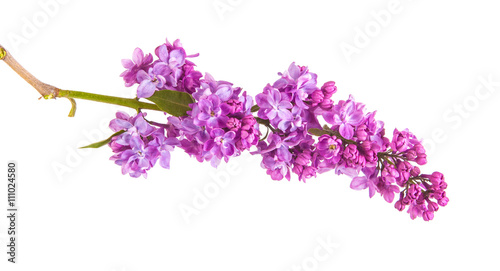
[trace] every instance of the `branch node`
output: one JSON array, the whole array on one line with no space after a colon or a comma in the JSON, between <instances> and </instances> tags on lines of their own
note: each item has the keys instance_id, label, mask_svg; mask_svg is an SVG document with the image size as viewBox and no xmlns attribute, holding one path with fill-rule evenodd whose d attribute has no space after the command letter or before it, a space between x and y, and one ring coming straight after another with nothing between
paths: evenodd
<instances>
[{"instance_id":1,"label":"branch node","mask_svg":"<svg viewBox=\"0 0 500 271\"><path fill-rule=\"evenodd\" d=\"M0 45L0 60L3 60L7 54L7 52L4 48L4 47Z\"/></svg>"}]
</instances>

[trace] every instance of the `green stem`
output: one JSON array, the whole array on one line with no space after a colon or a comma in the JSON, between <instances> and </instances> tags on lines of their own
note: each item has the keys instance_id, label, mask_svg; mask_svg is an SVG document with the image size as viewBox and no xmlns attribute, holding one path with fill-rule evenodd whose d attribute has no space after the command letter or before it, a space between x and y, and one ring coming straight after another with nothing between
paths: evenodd
<instances>
[{"instance_id":1,"label":"green stem","mask_svg":"<svg viewBox=\"0 0 500 271\"><path fill-rule=\"evenodd\" d=\"M151 110L162 111L157 105L151 103L141 102L135 99L117 97L98 94L77 91L63 90L59 90L57 95L54 98L59 97L81 99L99 102L117 105L132 108L137 110L142 109L147 109ZM44 98L53 98L53 97L48 96Z\"/></svg>"},{"instance_id":2,"label":"green stem","mask_svg":"<svg viewBox=\"0 0 500 271\"><path fill-rule=\"evenodd\" d=\"M266 119L262 119L258 117L255 117L256 121L260 124L264 125L265 126L269 129L275 133L277 132L277 130L271 126L270 121Z\"/></svg>"},{"instance_id":3,"label":"green stem","mask_svg":"<svg viewBox=\"0 0 500 271\"><path fill-rule=\"evenodd\" d=\"M0 45L0 60L3 60L7 64L27 82L33 86L45 99L53 99L61 97L66 98L71 102L72 107L69 115L70 117L74 116L76 109L76 103L73 99L81 99L129 107L137 110L144 109L163 111L156 105L151 103L141 102L135 99L124 98L90 93L77 91L62 90L51 85L43 83L30 73L12 57L12 56L4 47Z\"/></svg>"}]
</instances>

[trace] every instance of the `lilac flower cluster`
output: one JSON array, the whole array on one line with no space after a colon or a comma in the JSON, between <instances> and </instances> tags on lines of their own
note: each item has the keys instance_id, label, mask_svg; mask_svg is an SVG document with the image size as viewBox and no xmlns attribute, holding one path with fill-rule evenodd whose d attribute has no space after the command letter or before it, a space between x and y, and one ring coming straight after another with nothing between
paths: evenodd
<instances>
[{"instance_id":1,"label":"lilac flower cluster","mask_svg":"<svg viewBox=\"0 0 500 271\"><path fill-rule=\"evenodd\" d=\"M144 118L146 114L140 113L135 116L131 117L127 114L123 112L116 112L116 118L111 121L109 126L114 132L125 131L125 132L113 137L109 145L112 150L115 154L110 159L122 167L122 174L128 174L132 177L147 176L147 171L154 166L157 161L160 160L160 165L165 168L170 169L170 153L175 147L181 145L177 138L169 138L165 137L164 129L151 126Z\"/></svg>"},{"instance_id":2,"label":"lilac flower cluster","mask_svg":"<svg viewBox=\"0 0 500 271\"><path fill-rule=\"evenodd\" d=\"M352 178L350 188L357 190L368 189L370 198L378 193L390 204L399 193L395 208L401 211L407 208L411 218L421 217L426 221L433 219L435 211L449 202L445 190L447 186L442 173L422 174L418 166L427 163L425 150L420 141L408 129L401 131L395 129L391 140L385 136L384 122L375 119L376 112L366 112L364 104L355 101L351 95L347 100L332 101L333 95L338 91L334 81L329 81L318 87L316 74L310 72L307 67L291 64L277 81L264 87L263 92L255 96L256 106L250 95L226 81L217 81L208 73L203 76L187 58L198 55L187 56L178 39L172 44L168 42L156 48L155 55L159 58L155 60L151 54L145 55L138 47L134 52L132 60L122 60L126 71L121 74L127 86L138 85L136 98L149 98L158 90L167 89L188 93L194 99L184 117L169 116L161 123L146 120L146 114L139 111L134 117L119 111L109 127L117 134L108 142L114 154L110 159L122 167L122 173L133 177L146 176L147 172L159 160L162 167L169 168L171 151L177 146L200 162L207 161L214 167L256 146L251 153L262 155L261 165L273 180L291 179L292 172L303 182L324 172L333 171L337 174L345 174ZM267 130L261 139L260 125ZM251 114L257 110L257 117Z\"/></svg>"},{"instance_id":3,"label":"lilac flower cluster","mask_svg":"<svg viewBox=\"0 0 500 271\"><path fill-rule=\"evenodd\" d=\"M261 154L263 158L261 165L274 180L290 179L292 172L298 175L298 179L304 182L317 174L333 170L338 174L346 174L352 178L351 188L359 190L369 188L369 196L372 197L377 192L388 202L393 202L396 192L401 195L395 206L400 212L407 206L412 219L420 217L427 221L432 219L439 206L444 206L449 202L444 190L447 186L441 173L435 171L432 175L420 174L419 168L410 162L422 165L426 163L426 155L422 144L407 130L401 131L395 130L392 141L385 137L384 123L375 119L376 112L365 112L365 104L355 102L351 95L348 100L340 100L335 104L331 98L337 90L334 81L327 82L320 89L317 85L317 75L311 72L305 67L298 66L292 63L286 72L272 85L267 85L262 92L255 97L259 107L258 116L267 128L269 133L265 141L261 141L255 154ZM328 124L322 127L319 122L321 118ZM317 140L310 135L318 136Z\"/></svg>"},{"instance_id":4,"label":"lilac flower cluster","mask_svg":"<svg viewBox=\"0 0 500 271\"><path fill-rule=\"evenodd\" d=\"M144 98L151 97L155 91L165 89L174 90L191 94L196 101L189 105L192 110L186 112L188 116L176 117L170 115L163 124L145 120L143 112L131 117L125 113L118 112L115 119L111 121L110 128L115 132L124 132L112 138L109 145L115 154L110 159L122 167L122 173L133 177L146 176L146 172L159 160L162 167L169 168L170 158L170 152L177 146L200 161L208 161L216 168L222 160L227 162L229 157L238 156L242 151L247 150L258 143L260 134L257 121L250 111L253 105L253 99L239 88L226 81L216 81L208 72L203 79L200 72L194 70L195 64L187 60L186 53L177 39L172 46L168 41L155 49L155 53L159 59L153 62L151 54L145 55L141 49L135 49L132 60L123 60L123 65L127 70L121 74L127 86L138 84L137 93L137 98Z\"/></svg>"},{"instance_id":5,"label":"lilac flower cluster","mask_svg":"<svg viewBox=\"0 0 500 271\"><path fill-rule=\"evenodd\" d=\"M197 103L190 104L191 110L186 117L169 117L167 127L170 134L179 138L182 149L191 156L195 157L199 161L209 161L214 168L220 164L221 160L228 161L229 157L238 156L244 151L257 144L260 134L257 121L252 115L253 98L245 93L241 93L241 88L235 87L230 83L225 81L216 81L208 72L200 82L200 86L193 95Z\"/></svg>"},{"instance_id":6,"label":"lilac flower cluster","mask_svg":"<svg viewBox=\"0 0 500 271\"><path fill-rule=\"evenodd\" d=\"M292 171L299 176L299 180L305 180L316 175L317 169L313 164L313 145L314 139L306 132L311 128L320 128L319 123L316 118L315 112L330 108L332 104L324 101L329 99L336 90L335 86L320 91L316 85L317 75L309 72L307 68L296 65L292 63L284 74L280 73L281 78L272 85L268 84L261 93L256 96L256 101L259 108L257 115L271 131L266 140L259 143L257 153L263 155L262 165L273 180L290 179ZM321 100L317 99L314 104L307 104L314 92L314 97L321 96Z\"/></svg>"},{"instance_id":7,"label":"lilac flower cluster","mask_svg":"<svg viewBox=\"0 0 500 271\"><path fill-rule=\"evenodd\" d=\"M411 218L421 217L426 221L433 219L435 211L439 210L439 206L446 206L448 202L445 190L447 186L443 174L436 172L430 174L421 174L418 166L410 164L413 162L419 165L426 165L426 156L424 148L414 135L407 130L402 131L394 130L392 141L388 142L387 138L383 138L387 144L383 151L378 153L378 162L377 167L372 167L363 169L364 177L354 177L351 183L351 188L358 190L369 188L369 196L371 197L377 192L381 194L387 202L393 202L396 193L399 193L399 199L395 204L395 208L402 212L408 206L408 212Z\"/></svg>"},{"instance_id":8,"label":"lilac flower cluster","mask_svg":"<svg viewBox=\"0 0 500 271\"><path fill-rule=\"evenodd\" d=\"M127 69L120 75L124 80L127 87L138 84L137 93L137 98L149 98L158 90L167 89L190 93L195 92L196 88L200 86L200 79L203 75L194 69L195 64L186 58L199 56L197 54L188 56L182 46L178 39L171 45L167 39L166 43L159 46L155 49L155 55L159 58L154 61L151 54L144 55L143 51L139 48L136 48L133 53L132 60L128 59L122 60L122 66Z\"/></svg>"}]
</instances>

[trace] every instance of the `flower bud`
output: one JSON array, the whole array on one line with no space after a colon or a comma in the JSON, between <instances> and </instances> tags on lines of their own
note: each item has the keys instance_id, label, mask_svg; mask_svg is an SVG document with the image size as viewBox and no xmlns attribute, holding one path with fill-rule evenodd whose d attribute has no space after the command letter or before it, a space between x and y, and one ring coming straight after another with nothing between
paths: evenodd
<instances>
[{"instance_id":1,"label":"flower bud","mask_svg":"<svg viewBox=\"0 0 500 271\"><path fill-rule=\"evenodd\" d=\"M405 209L406 205L404 204L402 199L397 201L396 200L395 207L396 209L400 211L403 211Z\"/></svg>"},{"instance_id":2,"label":"flower bud","mask_svg":"<svg viewBox=\"0 0 500 271\"><path fill-rule=\"evenodd\" d=\"M402 131L397 130L396 128L393 133L393 137L391 142L390 145L391 149L396 152L403 152L407 150L409 144L410 132L406 129Z\"/></svg>"},{"instance_id":3,"label":"flower bud","mask_svg":"<svg viewBox=\"0 0 500 271\"><path fill-rule=\"evenodd\" d=\"M434 212L438 210L439 208L438 204L436 202L428 201L428 209L429 211Z\"/></svg>"},{"instance_id":4,"label":"flower bud","mask_svg":"<svg viewBox=\"0 0 500 271\"><path fill-rule=\"evenodd\" d=\"M360 148L364 151L367 152L365 151L371 150L372 144L372 142L370 141L364 141L360 144ZM359 137L357 138L361 140ZM358 131L355 132L358 133Z\"/></svg>"},{"instance_id":5,"label":"flower bud","mask_svg":"<svg viewBox=\"0 0 500 271\"><path fill-rule=\"evenodd\" d=\"M424 149L423 145L419 144L415 144L417 145L414 145L413 149L415 149L416 153L419 154L425 154L425 147Z\"/></svg>"},{"instance_id":6,"label":"flower bud","mask_svg":"<svg viewBox=\"0 0 500 271\"><path fill-rule=\"evenodd\" d=\"M443 206L443 207L447 205L449 201L449 198L445 196L443 197L442 198L438 200L438 204L441 206Z\"/></svg>"},{"instance_id":7,"label":"flower bud","mask_svg":"<svg viewBox=\"0 0 500 271\"><path fill-rule=\"evenodd\" d=\"M419 167L415 166L410 170L410 173L412 177L416 177L416 176L420 175L420 171Z\"/></svg>"},{"instance_id":8,"label":"flower bud","mask_svg":"<svg viewBox=\"0 0 500 271\"><path fill-rule=\"evenodd\" d=\"M334 81L329 81L325 83L324 84L321 89L323 91L325 99L326 98L330 98L335 92L336 94L337 88Z\"/></svg>"},{"instance_id":9,"label":"flower bud","mask_svg":"<svg viewBox=\"0 0 500 271\"><path fill-rule=\"evenodd\" d=\"M415 161L417 164L421 165L425 165L427 162L426 156L424 157L420 157L420 156L416 158Z\"/></svg>"},{"instance_id":10,"label":"flower bud","mask_svg":"<svg viewBox=\"0 0 500 271\"><path fill-rule=\"evenodd\" d=\"M232 114L240 112L242 109L242 102L238 100L234 99L231 99L227 101L226 104L229 105L230 110L229 114Z\"/></svg>"},{"instance_id":11,"label":"flower bud","mask_svg":"<svg viewBox=\"0 0 500 271\"><path fill-rule=\"evenodd\" d=\"M439 186L444 179L444 175L442 173L438 172L433 172L429 177L429 179L433 185Z\"/></svg>"},{"instance_id":12,"label":"flower bud","mask_svg":"<svg viewBox=\"0 0 500 271\"><path fill-rule=\"evenodd\" d=\"M405 152L404 153L404 157L409 160L411 161L415 161L416 157L417 159L417 154L415 150L409 150Z\"/></svg>"},{"instance_id":13,"label":"flower bud","mask_svg":"<svg viewBox=\"0 0 500 271\"><path fill-rule=\"evenodd\" d=\"M410 200L414 200L416 199L420 196L421 192L421 189L420 191L419 187L414 184L413 184L411 185L410 185L407 192L407 196Z\"/></svg>"},{"instance_id":14,"label":"flower bud","mask_svg":"<svg viewBox=\"0 0 500 271\"><path fill-rule=\"evenodd\" d=\"M404 186L410 177L410 172L412 168L412 166L409 162L405 161L404 161L397 163L397 170L399 173L399 177L398 175L396 179L399 186Z\"/></svg>"},{"instance_id":15,"label":"flower bud","mask_svg":"<svg viewBox=\"0 0 500 271\"><path fill-rule=\"evenodd\" d=\"M366 131L367 126L363 124L359 126L358 126L356 130L356 135L357 139L361 141L365 141L367 139L368 135ZM370 147L371 149L371 145L370 143Z\"/></svg>"},{"instance_id":16,"label":"flower bud","mask_svg":"<svg viewBox=\"0 0 500 271\"><path fill-rule=\"evenodd\" d=\"M305 166L306 165L311 161L311 155L309 151L303 151L303 152L299 154L295 160L295 163L299 165Z\"/></svg>"},{"instance_id":17,"label":"flower bud","mask_svg":"<svg viewBox=\"0 0 500 271\"><path fill-rule=\"evenodd\" d=\"M248 126L250 127L256 124L257 121L256 120L252 115L248 115L246 116L241 120L242 126Z\"/></svg>"},{"instance_id":18,"label":"flower bud","mask_svg":"<svg viewBox=\"0 0 500 271\"><path fill-rule=\"evenodd\" d=\"M425 211L424 213L423 211L422 217L424 220L425 221L429 221L433 219L434 217L434 213L431 211Z\"/></svg>"},{"instance_id":19,"label":"flower bud","mask_svg":"<svg viewBox=\"0 0 500 271\"><path fill-rule=\"evenodd\" d=\"M292 172L300 176L302 174L303 170L303 166L296 164L295 164L292 170Z\"/></svg>"},{"instance_id":20,"label":"flower bud","mask_svg":"<svg viewBox=\"0 0 500 271\"><path fill-rule=\"evenodd\" d=\"M415 201L418 205L422 205L425 204L425 199L426 199L424 194L422 193L420 193L418 197Z\"/></svg>"},{"instance_id":21,"label":"flower bud","mask_svg":"<svg viewBox=\"0 0 500 271\"><path fill-rule=\"evenodd\" d=\"M227 122L227 126L229 129L233 131L237 131L241 126L241 124L239 120L235 118L230 118Z\"/></svg>"},{"instance_id":22,"label":"flower bud","mask_svg":"<svg viewBox=\"0 0 500 271\"><path fill-rule=\"evenodd\" d=\"M331 109L333 105L333 101L330 99L326 98L319 104L321 108L325 110L329 110Z\"/></svg>"},{"instance_id":23,"label":"flower bud","mask_svg":"<svg viewBox=\"0 0 500 271\"><path fill-rule=\"evenodd\" d=\"M324 95L322 91L320 90L315 90L311 95L311 99L313 103L318 104L322 102L324 98Z\"/></svg>"}]
</instances>

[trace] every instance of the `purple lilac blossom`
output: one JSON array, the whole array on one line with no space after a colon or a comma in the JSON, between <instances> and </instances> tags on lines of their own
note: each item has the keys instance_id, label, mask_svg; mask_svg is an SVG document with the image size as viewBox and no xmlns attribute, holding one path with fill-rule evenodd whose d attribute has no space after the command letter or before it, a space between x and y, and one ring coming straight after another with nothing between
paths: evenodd
<instances>
[{"instance_id":1,"label":"purple lilac blossom","mask_svg":"<svg viewBox=\"0 0 500 271\"><path fill-rule=\"evenodd\" d=\"M200 85L202 74L194 69L195 64L186 58L197 57L199 54L191 55L187 55L179 40L174 41L173 46L167 39L166 43L159 46L155 49L155 54L158 59L154 60L151 54L144 55L140 48L135 49L133 55L132 60L126 59L122 60L122 64L127 70L121 74L127 87L133 86L135 84L139 84L137 91L137 98L149 98L158 90L166 89L175 90L192 94Z\"/></svg>"},{"instance_id":2,"label":"purple lilac blossom","mask_svg":"<svg viewBox=\"0 0 500 271\"><path fill-rule=\"evenodd\" d=\"M116 132L124 130L126 132L113 137L109 145L115 154L110 159L122 167L122 174L128 174L132 177L147 176L147 171L154 166L157 160L160 159L160 165L165 168L169 168L170 158L170 152L175 146L179 145L179 141L175 138L165 138L163 128L156 128L147 123L144 118L145 114L140 113L135 116L131 117L127 114L123 112L117 112L116 118L110 122L110 128Z\"/></svg>"},{"instance_id":3,"label":"purple lilac blossom","mask_svg":"<svg viewBox=\"0 0 500 271\"><path fill-rule=\"evenodd\" d=\"M420 169L410 163L414 162L420 165L426 164L426 152L418 139L407 130L400 131L396 129L391 140L385 136L384 122L375 119L376 112L364 112L365 104L355 102L352 96L335 104L331 98L338 91L334 81L326 82L320 89L316 85L317 76L304 67L298 66L292 63L276 82L265 87L262 93L255 96L258 107L258 118L269 121L265 129L271 130L266 140L259 142L257 154L262 155L262 166L273 180L290 179L290 172L295 173L301 181L333 169L338 174L346 174L352 178L351 188L360 190L368 188L370 198L378 193L388 202L393 202L395 194L399 193L404 198L395 202L396 209L403 210L408 206L411 219L421 217L427 221L433 218L435 212L440 204L446 205L449 200L442 186L436 185L440 179L440 174L428 175L420 174ZM304 136L310 128L327 129L325 133L316 139ZM320 116L332 126L324 128L320 125L317 117ZM361 171L365 176L358 176Z\"/></svg>"},{"instance_id":4,"label":"purple lilac blossom","mask_svg":"<svg viewBox=\"0 0 500 271\"><path fill-rule=\"evenodd\" d=\"M139 71L147 71L150 65L153 61L153 58L151 54L144 55L143 51L139 48L136 48L133 53L132 60L128 59L123 59L122 62L123 67L127 69L120 76L124 79L126 87L129 87L137 83L139 83L136 78Z\"/></svg>"},{"instance_id":5,"label":"purple lilac blossom","mask_svg":"<svg viewBox=\"0 0 500 271\"><path fill-rule=\"evenodd\" d=\"M308 67L291 64L273 84L267 84L261 93L256 96L257 116L252 116L253 98L240 88L227 81L217 80L207 72L204 76L189 59L198 55L187 55L179 39L172 44L167 41L155 49L156 60L138 48L134 50L132 60L121 60L125 70L121 75L127 87L137 84L137 98L149 98L158 90L167 89L189 93L195 99L185 117L167 117L164 124L145 120L146 114L139 112L135 117L119 111L110 123L111 131L122 133L113 137L109 143L114 154L110 159L122 167L122 173L134 177L145 176L158 160L161 167L170 168L171 153L177 146L201 162L207 161L216 168L222 160L227 161L247 150L257 148L250 153L263 156L261 165L273 180L291 179L292 172L303 182L329 170L352 177L350 188L357 190L368 189L370 198L378 193L388 202L393 202L395 195L399 193L399 199L393 204L397 210L402 211L406 209L412 219L419 217L426 221L432 220L439 206L447 206L449 199L446 194L447 184L442 173L422 174L418 165L426 165L427 157L423 145L408 129L402 130L395 129L391 139L385 136L384 122L375 119L376 112L365 112L365 104L355 102L353 96L336 102L332 99L337 90L335 82L327 81L320 88L317 84L317 75L309 71ZM264 139L260 129L266 130ZM320 119L329 124L322 126Z\"/></svg>"},{"instance_id":6,"label":"purple lilac blossom","mask_svg":"<svg viewBox=\"0 0 500 271\"><path fill-rule=\"evenodd\" d=\"M269 119L273 125L277 126L285 119L292 119L291 113L288 109L292 109L292 105L288 99L287 95L283 94L278 90L269 85L264 89L264 93L259 94L256 96L256 100L257 104L260 108L258 112L258 116L263 119Z\"/></svg>"},{"instance_id":7,"label":"purple lilac blossom","mask_svg":"<svg viewBox=\"0 0 500 271\"><path fill-rule=\"evenodd\" d=\"M354 134L354 128L362 123L364 114L362 110L363 106L355 103L354 99L351 94L346 102L340 100L339 104L335 105L333 112L328 112L323 115L325 121L335 126L338 126L339 131L342 136L347 139L351 139Z\"/></svg>"}]
</instances>

